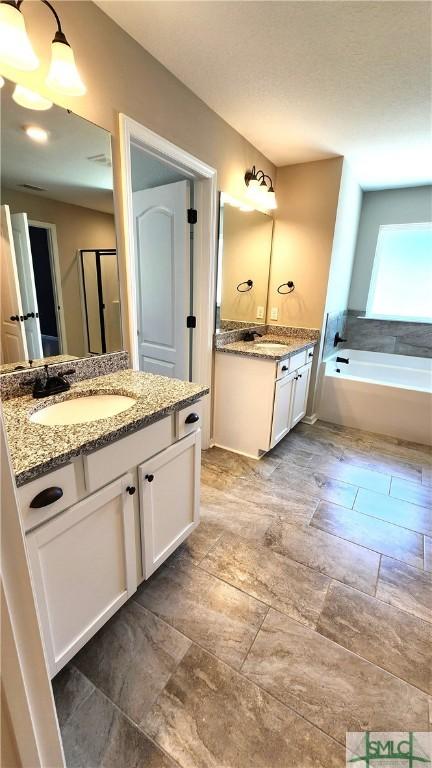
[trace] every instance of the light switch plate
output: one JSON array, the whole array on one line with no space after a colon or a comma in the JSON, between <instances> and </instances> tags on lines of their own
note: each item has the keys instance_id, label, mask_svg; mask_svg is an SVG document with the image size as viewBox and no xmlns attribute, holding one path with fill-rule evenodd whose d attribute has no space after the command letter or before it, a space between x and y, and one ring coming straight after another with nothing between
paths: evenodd
<instances>
[{"instance_id":1,"label":"light switch plate","mask_svg":"<svg viewBox=\"0 0 432 768\"><path fill-rule=\"evenodd\" d=\"M264 317L264 308L263 306L259 306L257 307L256 318L259 319L263 319Z\"/></svg>"},{"instance_id":2,"label":"light switch plate","mask_svg":"<svg viewBox=\"0 0 432 768\"><path fill-rule=\"evenodd\" d=\"M276 307L272 307L271 310L271 319L273 320L277 320L278 318L278 308Z\"/></svg>"}]
</instances>

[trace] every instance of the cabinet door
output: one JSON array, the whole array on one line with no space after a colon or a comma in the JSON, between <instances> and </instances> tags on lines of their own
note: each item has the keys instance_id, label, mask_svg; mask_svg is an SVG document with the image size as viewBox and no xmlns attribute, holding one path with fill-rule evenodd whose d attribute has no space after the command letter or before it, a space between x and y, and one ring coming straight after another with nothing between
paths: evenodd
<instances>
[{"instance_id":1,"label":"cabinet door","mask_svg":"<svg viewBox=\"0 0 432 768\"><path fill-rule=\"evenodd\" d=\"M310 363L301 368L295 373L292 403L291 421L290 428L294 427L304 416L306 414L310 377L312 364Z\"/></svg>"},{"instance_id":2,"label":"cabinet door","mask_svg":"<svg viewBox=\"0 0 432 768\"><path fill-rule=\"evenodd\" d=\"M199 523L200 466L201 438L200 429L194 433L183 439L143 464L138 468L143 556L144 577L148 578L192 531Z\"/></svg>"},{"instance_id":3,"label":"cabinet door","mask_svg":"<svg viewBox=\"0 0 432 768\"><path fill-rule=\"evenodd\" d=\"M290 429L291 409L292 397L295 373L292 373L285 376L277 381L275 385L275 391L272 428L271 440L270 449L285 436Z\"/></svg>"},{"instance_id":4,"label":"cabinet door","mask_svg":"<svg viewBox=\"0 0 432 768\"><path fill-rule=\"evenodd\" d=\"M137 588L133 498L126 489L132 486L132 475L127 474L30 533L26 537L29 558L50 672L53 677L117 610Z\"/></svg>"}]
</instances>

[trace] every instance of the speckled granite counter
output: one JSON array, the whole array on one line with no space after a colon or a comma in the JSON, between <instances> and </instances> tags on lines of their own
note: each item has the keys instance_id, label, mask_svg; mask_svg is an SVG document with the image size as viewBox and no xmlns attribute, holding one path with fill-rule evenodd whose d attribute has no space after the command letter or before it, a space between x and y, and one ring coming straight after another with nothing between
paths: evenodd
<instances>
[{"instance_id":1,"label":"speckled granite counter","mask_svg":"<svg viewBox=\"0 0 432 768\"><path fill-rule=\"evenodd\" d=\"M189 405L208 393L209 389L196 384L140 372L125 370L76 383L67 393L36 401L29 395L8 400L3 403L3 411L12 463L18 487L19 486L67 462L72 458L81 454L89 453ZM133 406L117 415L82 424L63 426L46 426L31 422L28 417L37 410L74 397L105 393L131 396L137 400Z\"/></svg>"},{"instance_id":2,"label":"speckled granite counter","mask_svg":"<svg viewBox=\"0 0 432 768\"><path fill-rule=\"evenodd\" d=\"M215 351L219 352L235 354L250 357L257 357L278 362L288 358L298 352L312 347L317 343L317 339L288 336L284 337L278 334L270 334L264 335L255 342L241 340L228 343L217 347ZM260 346L260 342L273 343L277 343L279 348L274 350L264 349Z\"/></svg>"}]
</instances>

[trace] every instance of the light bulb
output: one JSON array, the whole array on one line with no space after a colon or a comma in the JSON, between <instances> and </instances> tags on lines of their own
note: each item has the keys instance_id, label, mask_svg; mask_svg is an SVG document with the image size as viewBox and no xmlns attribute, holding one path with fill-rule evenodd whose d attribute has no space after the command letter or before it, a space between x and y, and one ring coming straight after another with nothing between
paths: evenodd
<instances>
[{"instance_id":1,"label":"light bulb","mask_svg":"<svg viewBox=\"0 0 432 768\"><path fill-rule=\"evenodd\" d=\"M20 10L16 7L7 3L0 2L0 63L16 69L28 71L36 69L39 65L39 61L33 49L25 27L24 18Z\"/></svg>"},{"instance_id":2,"label":"light bulb","mask_svg":"<svg viewBox=\"0 0 432 768\"><path fill-rule=\"evenodd\" d=\"M48 136L49 136L48 132L44 129L34 125L24 127L25 134L34 141L41 143L46 143L48 140Z\"/></svg>"},{"instance_id":3,"label":"light bulb","mask_svg":"<svg viewBox=\"0 0 432 768\"><path fill-rule=\"evenodd\" d=\"M50 109L52 107L53 103L39 94L24 87L24 86L17 84L12 95L13 100L22 107L29 109L41 111Z\"/></svg>"},{"instance_id":4,"label":"light bulb","mask_svg":"<svg viewBox=\"0 0 432 768\"><path fill-rule=\"evenodd\" d=\"M54 39L52 46L52 54L50 67L47 78L46 83L49 88L61 94L72 96L78 96L83 95L86 91L86 87L82 81L76 66L72 48L65 42Z\"/></svg>"}]
</instances>

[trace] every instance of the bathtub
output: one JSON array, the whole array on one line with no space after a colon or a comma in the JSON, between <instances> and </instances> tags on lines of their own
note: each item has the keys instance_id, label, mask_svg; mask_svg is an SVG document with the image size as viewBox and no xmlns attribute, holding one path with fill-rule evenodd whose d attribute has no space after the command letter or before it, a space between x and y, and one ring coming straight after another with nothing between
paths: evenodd
<instances>
[{"instance_id":1,"label":"bathtub","mask_svg":"<svg viewBox=\"0 0 432 768\"><path fill-rule=\"evenodd\" d=\"M383 353L341 349L333 357L322 363L320 374L320 394L318 418L346 426L354 427L428 445L432 445L432 359ZM349 359L349 363L336 363L336 356Z\"/></svg>"}]
</instances>

